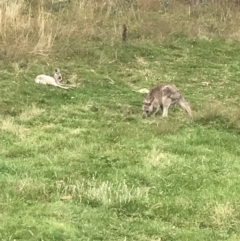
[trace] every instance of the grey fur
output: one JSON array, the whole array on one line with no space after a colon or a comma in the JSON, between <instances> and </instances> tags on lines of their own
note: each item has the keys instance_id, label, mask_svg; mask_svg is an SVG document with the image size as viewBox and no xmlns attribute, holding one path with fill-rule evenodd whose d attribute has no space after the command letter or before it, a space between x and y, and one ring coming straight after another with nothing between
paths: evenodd
<instances>
[{"instance_id":1,"label":"grey fur","mask_svg":"<svg viewBox=\"0 0 240 241\"><path fill-rule=\"evenodd\" d=\"M167 84L161 83L163 84L159 84L153 88L143 100L142 113L143 118L150 116L154 108L155 109L157 110L153 113L153 116L158 112L160 108L163 110L162 116L167 118L168 114L168 109L171 105L175 104L179 104L191 117L192 115L192 111L188 103L178 89L174 84Z\"/></svg>"}]
</instances>

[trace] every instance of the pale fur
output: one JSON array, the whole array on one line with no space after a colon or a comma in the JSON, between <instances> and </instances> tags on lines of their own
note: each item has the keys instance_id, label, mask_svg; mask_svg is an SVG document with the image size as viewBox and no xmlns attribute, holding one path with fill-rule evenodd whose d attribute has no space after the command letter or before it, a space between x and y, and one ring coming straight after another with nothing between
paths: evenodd
<instances>
[{"instance_id":1,"label":"pale fur","mask_svg":"<svg viewBox=\"0 0 240 241\"><path fill-rule=\"evenodd\" d=\"M70 87L66 87L64 86L60 83L62 80L62 76L59 69L55 69L54 75L53 77L51 76L46 75L42 74L37 76L35 79L36 84L37 83L40 83L46 85L50 85L65 89L70 89Z\"/></svg>"},{"instance_id":2,"label":"pale fur","mask_svg":"<svg viewBox=\"0 0 240 241\"><path fill-rule=\"evenodd\" d=\"M162 116L167 118L168 114L168 110L170 106L174 104L179 104L191 117L192 115L192 111L188 103L178 89L174 84L159 84L153 88L144 99L143 101L142 112L142 116L145 117L149 116L152 112L154 108L155 109L157 110L152 114L154 115L159 111L160 107L161 107L163 111Z\"/></svg>"}]
</instances>

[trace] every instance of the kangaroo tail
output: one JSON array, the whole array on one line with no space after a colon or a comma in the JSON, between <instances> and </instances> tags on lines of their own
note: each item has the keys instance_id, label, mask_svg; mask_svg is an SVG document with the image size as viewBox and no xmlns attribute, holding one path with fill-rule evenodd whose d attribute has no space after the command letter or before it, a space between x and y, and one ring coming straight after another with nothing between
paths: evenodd
<instances>
[{"instance_id":1,"label":"kangaroo tail","mask_svg":"<svg viewBox=\"0 0 240 241\"><path fill-rule=\"evenodd\" d=\"M60 88L65 89L71 89L71 87L67 87L59 85L56 85Z\"/></svg>"},{"instance_id":2,"label":"kangaroo tail","mask_svg":"<svg viewBox=\"0 0 240 241\"><path fill-rule=\"evenodd\" d=\"M179 102L179 105L190 115L188 116L192 116L192 111L190 106L187 101L183 98L181 98Z\"/></svg>"}]
</instances>

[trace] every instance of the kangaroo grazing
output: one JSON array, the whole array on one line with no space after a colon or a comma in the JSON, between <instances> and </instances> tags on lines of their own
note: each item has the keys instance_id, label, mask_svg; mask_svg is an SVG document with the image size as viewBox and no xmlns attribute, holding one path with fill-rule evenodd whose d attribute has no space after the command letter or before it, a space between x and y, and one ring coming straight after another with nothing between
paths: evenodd
<instances>
[{"instance_id":1,"label":"kangaroo grazing","mask_svg":"<svg viewBox=\"0 0 240 241\"><path fill-rule=\"evenodd\" d=\"M160 106L163 111L162 116L167 118L168 114L168 110L171 105L178 104L190 115L188 116L192 116L192 111L188 103L180 92L174 84L159 84L153 88L144 99L143 101L142 112L142 116L143 118L148 117L152 113L153 109L157 110L153 113L153 117L159 110Z\"/></svg>"},{"instance_id":2,"label":"kangaroo grazing","mask_svg":"<svg viewBox=\"0 0 240 241\"><path fill-rule=\"evenodd\" d=\"M39 75L35 78L35 82L38 83L40 83L46 85L52 85L60 88L67 89L71 89L71 87L66 87L61 84L62 78L62 76L59 69L57 69L59 68L55 69L54 75L53 77L46 75L43 74Z\"/></svg>"}]
</instances>

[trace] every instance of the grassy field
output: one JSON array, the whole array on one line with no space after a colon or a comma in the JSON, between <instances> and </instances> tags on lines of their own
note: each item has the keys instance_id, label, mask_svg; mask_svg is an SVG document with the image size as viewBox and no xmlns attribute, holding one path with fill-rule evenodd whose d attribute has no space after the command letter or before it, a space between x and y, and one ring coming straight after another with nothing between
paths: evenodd
<instances>
[{"instance_id":1,"label":"grassy field","mask_svg":"<svg viewBox=\"0 0 240 241\"><path fill-rule=\"evenodd\" d=\"M111 47L103 46L95 49L94 56L90 55L83 59L74 59L52 63L49 67L43 63L32 62L22 67L17 63L8 64L1 72L2 94L1 92L0 153L1 157L0 234L1 240L159 240L163 241L232 240L240 240L240 212L239 146L240 114L238 105L239 101L239 44L216 41L199 41L191 42L183 40L167 46L136 44L128 44ZM141 111L142 95L133 90L145 87L150 88L158 82L166 82L175 83L182 91L194 110L194 118L190 119L179 107L170 108L168 119L163 119L160 112L155 118L141 119ZM60 67L65 77L77 75L78 88L68 91L35 84L32 79L40 72L52 73L54 65Z\"/></svg>"},{"instance_id":2,"label":"grassy field","mask_svg":"<svg viewBox=\"0 0 240 241\"><path fill-rule=\"evenodd\" d=\"M14 40L12 33L19 35L15 30L2 27L5 23L0 21L0 47L6 51L0 52L0 81L1 85L0 110L0 241L90 241L94 240L151 241L240 241L240 138L240 122L239 97L240 83L240 43L225 32L224 22L219 23L224 33L222 36L208 34L199 36L183 35L169 39L154 32L148 39L148 25L141 33L142 38L136 37L137 23L131 26L136 30L129 32L129 37L126 43L118 42L119 34L109 27L105 29L110 37L104 34L104 29L99 27L88 28L87 38L77 40L73 34L65 43L61 39L63 32L52 42L44 38L34 47L30 45L28 49L21 45L26 39L24 34ZM162 118L160 113L154 117L142 120L141 113L143 95L136 91L142 88L151 88L159 82L175 83L192 107L194 115L191 119L183 110L176 106L170 108L168 118ZM64 79L78 84L78 88L68 91L53 87L34 84L34 77L41 73L52 75L55 67L60 67ZM25 26L25 19L20 19L18 27ZM98 29L99 39L93 38L96 33L92 29ZM199 17L196 21L199 25L203 18ZM44 28L43 34L51 33ZM75 24L83 18L88 21L81 15ZM164 15L170 21L170 15ZM231 22L232 30L235 25ZM93 21L95 15L91 13Z\"/></svg>"}]
</instances>

